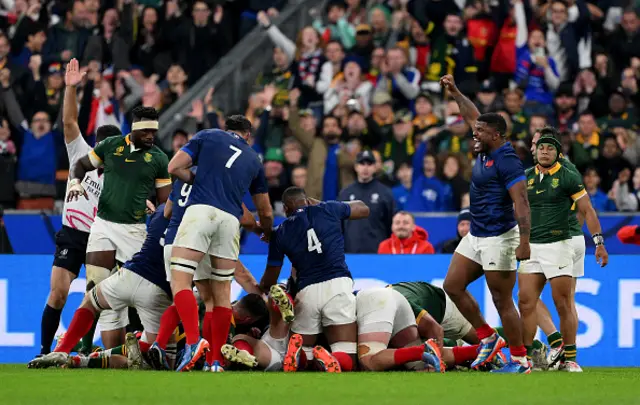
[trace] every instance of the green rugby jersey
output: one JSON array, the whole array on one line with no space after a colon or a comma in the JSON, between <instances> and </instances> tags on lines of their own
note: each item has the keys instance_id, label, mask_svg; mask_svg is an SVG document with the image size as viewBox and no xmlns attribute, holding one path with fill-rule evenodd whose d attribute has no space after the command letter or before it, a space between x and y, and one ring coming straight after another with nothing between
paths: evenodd
<instances>
[{"instance_id":1,"label":"green rugby jersey","mask_svg":"<svg viewBox=\"0 0 640 405\"><path fill-rule=\"evenodd\" d=\"M148 150L136 149L128 134L126 137L117 136L108 138L98 144L89 154L90 159L94 167L104 167L104 182L99 202L97 216L111 222L128 224L145 223L146 200L153 189L172 185L168 171L168 159L165 153L155 145Z\"/></svg>"},{"instance_id":2,"label":"green rugby jersey","mask_svg":"<svg viewBox=\"0 0 640 405\"><path fill-rule=\"evenodd\" d=\"M577 218L577 214L575 202L571 208L569 219L570 236L584 236L582 228ZM562 156L559 160L560 164L569 170L575 173L581 177L580 173L574 165L567 159Z\"/></svg>"},{"instance_id":3,"label":"green rugby jersey","mask_svg":"<svg viewBox=\"0 0 640 405\"><path fill-rule=\"evenodd\" d=\"M441 323L444 317L446 306L446 296L444 290L431 284L424 282L402 282L390 285L390 287L397 291L405 297L410 304L416 318L416 323L419 323L423 316L427 313L433 317L437 323Z\"/></svg>"},{"instance_id":4,"label":"green rugby jersey","mask_svg":"<svg viewBox=\"0 0 640 405\"><path fill-rule=\"evenodd\" d=\"M579 174L569 169L558 162L543 176L535 166L526 170L528 196L531 212L531 233L530 242L535 243L550 243L571 238L570 219L571 209L576 200L587 194Z\"/></svg>"}]
</instances>

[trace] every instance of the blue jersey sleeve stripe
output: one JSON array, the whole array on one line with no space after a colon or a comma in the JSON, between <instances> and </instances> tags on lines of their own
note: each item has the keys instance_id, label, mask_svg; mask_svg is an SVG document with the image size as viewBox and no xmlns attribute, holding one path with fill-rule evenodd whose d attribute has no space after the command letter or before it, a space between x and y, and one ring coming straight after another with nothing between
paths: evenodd
<instances>
[{"instance_id":1,"label":"blue jersey sleeve stripe","mask_svg":"<svg viewBox=\"0 0 640 405\"><path fill-rule=\"evenodd\" d=\"M182 147L180 150L186 153L193 159L193 152L185 147Z\"/></svg>"},{"instance_id":2,"label":"blue jersey sleeve stripe","mask_svg":"<svg viewBox=\"0 0 640 405\"><path fill-rule=\"evenodd\" d=\"M518 182L520 181L524 181L527 179L523 175L516 178L511 181L506 185L506 189L508 190L514 185Z\"/></svg>"},{"instance_id":3,"label":"blue jersey sleeve stripe","mask_svg":"<svg viewBox=\"0 0 640 405\"><path fill-rule=\"evenodd\" d=\"M283 261L282 260L278 260L272 259L270 260L268 260L267 263L268 266L281 266L283 265Z\"/></svg>"}]
</instances>

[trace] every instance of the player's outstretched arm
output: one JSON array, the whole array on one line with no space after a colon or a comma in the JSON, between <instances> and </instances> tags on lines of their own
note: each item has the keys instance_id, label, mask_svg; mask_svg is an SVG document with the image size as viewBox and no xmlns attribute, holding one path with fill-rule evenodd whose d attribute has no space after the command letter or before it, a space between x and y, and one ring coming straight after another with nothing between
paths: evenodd
<instances>
[{"instance_id":1,"label":"player's outstretched arm","mask_svg":"<svg viewBox=\"0 0 640 405\"><path fill-rule=\"evenodd\" d=\"M260 235L263 233L260 224L258 223L253 215L243 203L242 205L243 211L243 215L240 219L240 225L246 230L253 233Z\"/></svg>"},{"instance_id":2,"label":"player's outstretched arm","mask_svg":"<svg viewBox=\"0 0 640 405\"><path fill-rule=\"evenodd\" d=\"M597 262L603 267L608 264L608 254L604 245L604 240L600 223L596 212L592 206L590 199L585 192L580 198L575 201L578 212L584 216L587 227L592 236L596 249L595 253Z\"/></svg>"},{"instance_id":3,"label":"player's outstretched arm","mask_svg":"<svg viewBox=\"0 0 640 405\"><path fill-rule=\"evenodd\" d=\"M270 239L274 220L272 207L270 203L269 196L267 193L258 193L251 196L256 207L260 223L263 233L263 238L267 243Z\"/></svg>"},{"instance_id":4,"label":"player's outstretched arm","mask_svg":"<svg viewBox=\"0 0 640 405\"><path fill-rule=\"evenodd\" d=\"M78 111L76 86L81 82L86 73L79 70L79 62L74 58L67 64L65 76L65 85L66 83L63 105L63 112L62 116L64 139L67 144L72 142L81 134L78 122Z\"/></svg>"},{"instance_id":5,"label":"player's outstretched arm","mask_svg":"<svg viewBox=\"0 0 640 405\"><path fill-rule=\"evenodd\" d=\"M444 339L444 330L442 326L436 322L434 318L428 313L425 310L422 315L418 324L418 329L420 337L424 339L428 339L432 338L436 340L441 347Z\"/></svg>"},{"instance_id":6,"label":"player's outstretched arm","mask_svg":"<svg viewBox=\"0 0 640 405\"><path fill-rule=\"evenodd\" d=\"M182 150L179 150L174 156L169 163L168 168L169 174L178 178L184 182L188 184L192 184L195 176L195 174L189 169L192 165L192 159L190 155Z\"/></svg>"},{"instance_id":7,"label":"player's outstretched arm","mask_svg":"<svg viewBox=\"0 0 640 405\"><path fill-rule=\"evenodd\" d=\"M472 130L475 128L475 123L480 114L478 110L471 100L462 94L456 85L452 75L445 75L440 80L440 85L448 91L457 103L460 109L460 113Z\"/></svg>"},{"instance_id":8,"label":"player's outstretched arm","mask_svg":"<svg viewBox=\"0 0 640 405\"><path fill-rule=\"evenodd\" d=\"M531 225L530 208L526 188L525 180L520 180L511 186L508 191L513 202L514 203L515 215L519 228L520 238L520 245L516 251L517 260L528 260L530 257L530 248L529 244Z\"/></svg>"},{"instance_id":9,"label":"player's outstretched arm","mask_svg":"<svg viewBox=\"0 0 640 405\"><path fill-rule=\"evenodd\" d=\"M359 200L353 200L355 201L344 202L349 205L351 209L351 213L349 219L355 220L359 219L363 219L368 217L370 213L370 209L363 201Z\"/></svg>"},{"instance_id":10,"label":"player's outstretched arm","mask_svg":"<svg viewBox=\"0 0 640 405\"><path fill-rule=\"evenodd\" d=\"M235 281L241 286L243 290L250 294L253 293L261 295L262 293L257 281L249 270L245 267L241 261L237 261L235 270L234 275Z\"/></svg>"},{"instance_id":11,"label":"player's outstretched arm","mask_svg":"<svg viewBox=\"0 0 640 405\"><path fill-rule=\"evenodd\" d=\"M276 284L281 271L282 266L271 265L267 265L267 266L263 275L260 282L259 287L262 293L267 294L272 286Z\"/></svg>"}]
</instances>

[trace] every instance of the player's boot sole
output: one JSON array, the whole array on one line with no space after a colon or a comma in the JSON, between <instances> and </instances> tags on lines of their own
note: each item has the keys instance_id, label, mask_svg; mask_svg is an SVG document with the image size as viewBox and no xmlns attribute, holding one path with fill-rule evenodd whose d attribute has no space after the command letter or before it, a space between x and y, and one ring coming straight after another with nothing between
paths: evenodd
<instances>
[{"instance_id":1,"label":"player's boot sole","mask_svg":"<svg viewBox=\"0 0 640 405\"><path fill-rule=\"evenodd\" d=\"M186 372L191 371L199 359L206 354L209 349L210 351L209 344L205 339L201 338L196 345L196 349L195 349L189 362L181 368L175 371L182 372Z\"/></svg>"},{"instance_id":2,"label":"player's boot sole","mask_svg":"<svg viewBox=\"0 0 640 405\"><path fill-rule=\"evenodd\" d=\"M128 365L129 370L139 370L142 365L142 355L137 337L134 333L127 333L125 340L125 346L127 351Z\"/></svg>"},{"instance_id":3,"label":"player's boot sole","mask_svg":"<svg viewBox=\"0 0 640 405\"><path fill-rule=\"evenodd\" d=\"M251 368L255 368L258 364L258 363L255 357L246 351L237 349L236 347L229 344L224 344L221 349L222 356L230 363L240 364Z\"/></svg>"},{"instance_id":4,"label":"player's boot sole","mask_svg":"<svg viewBox=\"0 0 640 405\"><path fill-rule=\"evenodd\" d=\"M314 359L318 362L324 371L330 373L341 373L341 368L339 363L327 350L320 346L316 346L313 350L313 355Z\"/></svg>"},{"instance_id":5,"label":"player's boot sole","mask_svg":"<svg viewBox=\"0 0 640 405\"><path fill-rule=\"evenodd\" d=\"M284 290L281 286L276 284L270 288L270 296L278 307L283 318L284 322L290 323L294 321L295 317L294 313L294 309L290 299Z\"/></svg>"},{"instance_id":6,"label":"player's boot sole","mask_svg":"<svg viewBox=\"0 0 640 405\"><path fill-rule=\"evenodd\" d=\"M440 373L445 373L446 371L446 365L444 361L442 359L442 354L440 349L438 345L435 341L434 339L428 339L425 343L425 344L431 352L437 359L439 361Z\"/></svg>"},{"instance_id":7,"label":"player's boot sole","mask_svg":"<svg viewBox=\"0 0 640 405\"><path fill-rule=\"evenodd\" d=\"M147 356L151 366L154 370L161 371L168 371L169 369L167 365L163 361L163 356L161 350L163 350L154 343L149 349Z\"/></svg>"},{"instance_id":8,"label":"player's boot sole","mask_svg":"<svg viewBox=\"0 0 640 405\"><path fill-rule=\"evenodd\" d=\"M29 362L27 366L29 368L36 368L34 369L63 366L66 365L69 355L63 352L51 352L51 353L35 359Z\"/></svg>"},{"instance_id":9,"label":"player's boot sole","mask_svg":"<svg viewBox=\"0 0 640 405\"><path fill-rule=\"evenodd\" d=\"M302 336L298 334L293 334L289 340L287 351L284 358L283 363L283 372L296 372L298 369L298 360L299 354L302 349Z\"/></svg>"}]
</instances>

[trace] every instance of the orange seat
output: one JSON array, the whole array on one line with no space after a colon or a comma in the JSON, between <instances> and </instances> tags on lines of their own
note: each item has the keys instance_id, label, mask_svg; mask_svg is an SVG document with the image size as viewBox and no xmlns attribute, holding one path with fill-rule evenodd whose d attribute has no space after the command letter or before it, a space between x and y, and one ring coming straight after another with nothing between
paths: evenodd
<instances>
[{"instance_id":1,"label":"orange seat","mask_svg":"<svg viewBox=\"0 0 640 405\"><path fill-rule=\"evenodd\" d=\"M50 197L44 197L40 198L27 198L18 200L17 209L30 210L52 210L54 207L54 198Z\"/></svg>"}]
</instances>

